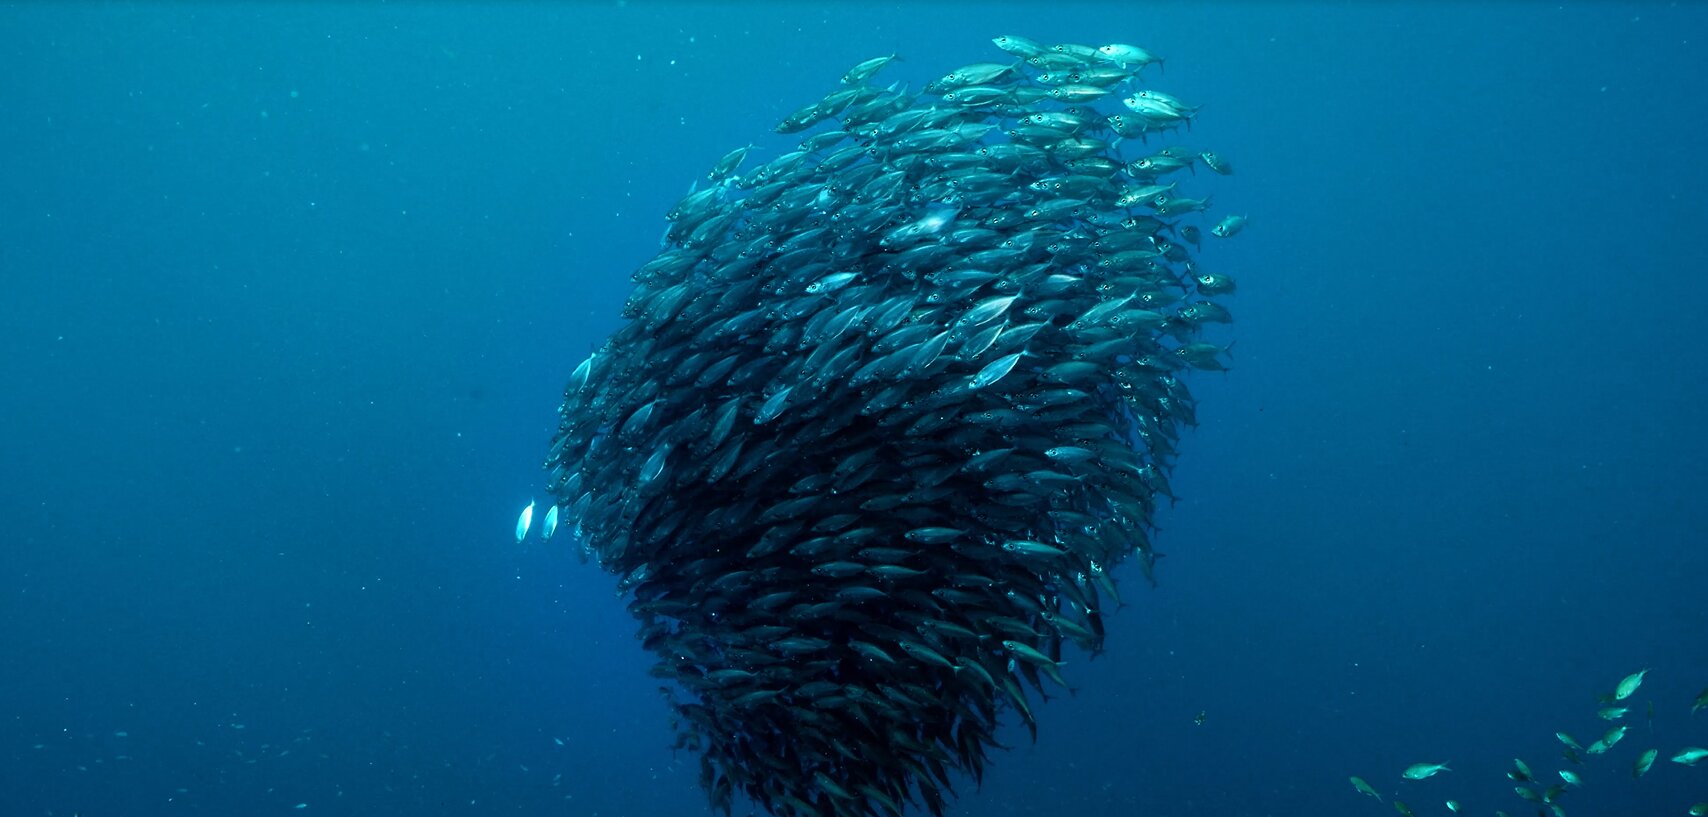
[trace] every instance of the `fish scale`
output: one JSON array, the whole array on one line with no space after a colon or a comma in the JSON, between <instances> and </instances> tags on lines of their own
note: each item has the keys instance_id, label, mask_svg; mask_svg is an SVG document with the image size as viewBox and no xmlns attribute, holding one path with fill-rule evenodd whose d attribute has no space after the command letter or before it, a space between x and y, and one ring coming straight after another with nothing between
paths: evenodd
<instances>
[{"instance_id":1,"label":"fish scale","mask_svg":"<svg viewBox=\"0 0 1708 817\"><path fill-rule=\"evenodd\" d=\"M701 782L714 808L728 815L739 797L782 817L944 813L957 775L983 776L999 719L1010 712L1037 734L1027 686L1043 696L1045 679L1064 685L1062 642L1102 649L1104 601L1119 602L1110 569L1130 557L1151 577L1153 513L1193 406L1179 371L1220 366L1198 332L1226 316L1215 300L1233 290L1225 274L1199 272L1169 237L1178 226L1130 211L1125 191L1161 189L1156 176L1185 165L1165 152L1146 162L1124 162L1120 142L1184 124L1196 108L1133 85L1155 57L1135 46L1046 46L1008 35L995 42L1019 60L964 67L916 94L875 81L893 57L865 61L843 76L843 87L787 117L778 132L829 129L743 174L747 147L726 153L708 175L717 183L672 207L665 248L636 274L623 325L571 378L546 467L554 476L549 488L587 556L618 577L671 698L679 746L700 754ZM1110 119L1121 103L1099 89L1119 85L1145 104ZM1040 76L1064 70L1096 77L1097 89ZM1191 296L1194 305L1177 320L1159 310Z\"/></svg>"}]
</instances>

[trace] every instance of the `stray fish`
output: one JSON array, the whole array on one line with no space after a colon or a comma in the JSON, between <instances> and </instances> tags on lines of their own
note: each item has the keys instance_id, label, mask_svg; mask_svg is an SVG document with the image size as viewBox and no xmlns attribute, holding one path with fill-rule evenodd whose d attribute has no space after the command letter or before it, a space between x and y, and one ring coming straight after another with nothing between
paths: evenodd
<instances>
[{"instance_id":1,"label":"stray fish","mask_svg":"<svg viewBox=\"0 0 1708 817\"><path fill-rule=\"evenodd\" d=\"M1670 759L1674 762L1690 766L1694 766L1698 762L1708 757L1708 749L1696 747L1686 747Z\"/></svg>"},{"instance_id":2,"label":"stray fish","mask_svg":"<svg viewBox=\"0 0 1708 817\"><path fill-rule=\"evenodd\" d=\"M1229 215L1223 219L1210 230L1212 234L1221 238L1229 238L1240 232L1248 221L1245 215Z\"/></svg>"},{"instance_id":3,"label":"stray fish","mask_svg":"<svg viewBox=\"0 0 1708 817\"><path fill-rule=\"evenodd\" d=\"M522 511L517 520L515 533L517 542L520 543L524 540L531 526L535 504L534 500L530 502Z\"/></svg>"},{"instance_id":4,"label":"stray fish","mask_svg":"<svg viewBox=\"0 0 1708 817\"><path fill-rule=\"evenodd\" d=\"M1383 802L1380 794L1375 790L1364 780L1357 776L1351 776L1349 779L1355 790L1361 793L1375 798L1379 802Z\"/></svg>"},{"instance_id":5,"label":"stray fish","mask_svg":"<svg viewBox=\"0 0 1708 817\"><path fill-rule=\"evenodd\" d=\"M1449 811L1457 814L1460 810L1460 805L1457 801L1451 800L1446 800L1445 804Z\"/></svg>"},{"instance_id":6,"label":"stray fish","mask_svg":"<svg viewBox=\"0 0 1708 817\"><path fill-rule=\"evenodd\" d=\"M1614 692L1614 701L1625 700L1639 688L1648 670L1643 669L1626 677L1619 682Z\"/></svg>"},{"instance_id":7,"label":"stray fish","mask_svg":"<svg viewBox=\"0 0 1708 817\"><path fill-rule=\"evenodd\" d=\"M1221 175L1231 175L1233 171L1230 164L1215 153L1207 150L1199 154L1199 160L1213 171Z\"/></svg>"},{"instance_id":8,"label":"stray fish","mask_svg":"<svg viewBox=\"0 0 1708 817\"><path fill-rule=\"evenodd\" d=\"M1582 778L1577 774L1569 770L1561 770L1557 773L1566 784L1576 787L1581 787L1583 784Z\"/></svg>"},{"instance_id":9,"label":"stray fish","mask_svg":"<svg viewBox=\"0 0 1708 817\"><path fill-rule=\"evenodd\" d=\"M1422 780L1433 776L1443 771L1452 771L1445 763L1416 763L1406 768L1401 775L1406 779L1413 780Z\"/></svg>"},{"instance_id":10,"label":"stray fish","mask_svg":"<svg viewBox=\"0 0 1708 817\"><path fill-rule=\"evenodd\" d=\"M1598 717L1604 720L1617 720L1622 717L1628 712L1628 708L1620 707L1603 707L1597 712Z\"/></svg>"},{"instance_id":11,"label":"stray fish","mask_svg":"<svg viewBox=\"0 0 1708 817\"><path fill-rule=\"evenodd\" d=\"M1534 779L1534 775L1526 763L1520 759L1514 757L1514 768L1506 773L1509 779L1520 782L1530 781Z\"/></svg>"},{"instance_id":12,"label":"stray fish","mask_svg":"<svg viewBox=\"0 0 1708 817\"><path fill-rule=\"evenodd\" d=\"M1699 709L1708 708L1708 687L1705 687L1695 698L1690 712L1694 716Z\"/></svg>"},{"instance_id":13,"label":"stray fish","mask_svg":"<svg viewBox=\"0 0 1708 817\"><path fill-rule=\"evenodd\" d=\"M842 84L849 85L854 85L862 83L869 79L889 63L897 59L897 55L891 55L879 57L866 60L856 65L847 72L841 79Z\"/></svg>"},{"instance_id":14,"label":"stray fish","mask_svg":"<svg viewBox=\"0 0 1708 817\"><path fill-rule=\"evenodd\" d=\"M554 503L547 511L542 523L541 534L542 541L549 540L554 534L557 527L559 515L559 507Z\"/></svg>"},{"instance_id":15,"label":"stray fish","mask_svg":"<svg viewBox=\"0 0 1708 817\"><path fill-rule=\"evenodd\" d=\"M1658 749L1651 748L1643 752L1638 758L1634 765L1633 772L1633 777L1642 777L1652 766L1658 755Z\"/></svg>"}]
</instances>

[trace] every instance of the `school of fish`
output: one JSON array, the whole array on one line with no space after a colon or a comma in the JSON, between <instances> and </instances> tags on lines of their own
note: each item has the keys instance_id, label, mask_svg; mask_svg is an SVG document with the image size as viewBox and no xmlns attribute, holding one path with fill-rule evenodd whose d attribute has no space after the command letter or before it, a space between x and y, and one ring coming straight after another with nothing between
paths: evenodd
<instances>
[{"instance_id":1,"label":"school of fish","mask_svg":"<svg viewBox=\"0 0 1708 817\"><path fill-rule=\"evenodd\" d=\"M745 170L746 147L731 152L669 213L664 249L637 271L623 326L571 375L548 460L548 492L587 554L618 576L674 710L679 746L701 756L701 781L715 809L728 813L738 796L786 817L943 813L956 782L980 780L1004 712L1036 731L1033 703L1064 680L1063 642L1097 652L1117 596L1113 568L1132 559L1148 579L1158 556L1150 537L1183 427L1196 423L1185 371L1226 369L1225 348L1202 339L1206 326L1227 323L1234 279L1193 259L1208 198L1187 198L1178 187L1232 167L1214 153L1160 145L1194 120L1197 107L1138 85L1142 68L1160 60L1137 46L1047 45L1008 35L994 40L1008 58L953 70L916 93L874 80L893 56L856 64L829 95L786 116L777 132L806 134L797 149ZM1246 223L1240 217L1210 231L1229 237Z\"/></svg>"},{"instance_id":2,"label":"school of fish","mask_svg":"<svg viewBox=\"0 0 1708 817\"><path fill-rule=\"evenodd\" d=\"M1569 791L1586 785L1586 775L1572 769L1559 769L1554 773L1560 782L1553 783L1548 775L1539 776L1522 758L1515 758L1505 777L1516 784L1512 792L1519 798L1536 805L1538 817L1568 817L1562 800ZM1629 731L1628 723L1616 723L1586 747L1565 731L1554 732L1554 737L1562 746L1562 758L1575 766L1584 767L1588 761L1586 757L1604 755L1623 739ZM1649 671L1645 668L1625 676L1609 692L1599 695L1597 717L1605 721L1621 721L1631 709L1627 706L1613 706L1631 698L1640 688ZM1406 780L1421 781L1452 770L1443 763L1414 763L1399 775ZM1630 766L1630 776L1641 779L1648 774L1662 753L1657 747L1640 751ZM1687 745L1669 757L1672 762L1690 767L1708 758L1708 749ZM1356 792L1383 801L1380 792L1362 778L1354 775L1348 779ZM1708 705L1708 688L1704 688L1693 701L1690 715ZM1691 817L1708 817L1708 803L1695 803L1686 812ZM1395 799L1390 803L1403 817L1413 817L1414 811L1403 800ZM1449 799L1444 802L1450 812L1461 811L1460 801ZM1652 730L1655 709L1652 701L1647 704L1647 719ZM1509 817L1506 811L1496 809L1495 817Z\"/></svg>"}]
</instances>

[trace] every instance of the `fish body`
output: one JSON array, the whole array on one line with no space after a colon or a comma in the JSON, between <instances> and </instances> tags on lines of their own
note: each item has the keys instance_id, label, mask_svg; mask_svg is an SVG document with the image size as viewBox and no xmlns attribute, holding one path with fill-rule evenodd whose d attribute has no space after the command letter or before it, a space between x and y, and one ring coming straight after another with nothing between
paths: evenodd
<instances>
[{"instance_id":1,"label":"fish body","mask_svg":"<svg viewBox=\"0 0 1708 817\"><path fill-rule=\"evenodd\" d=\"M1361 793L1372 797L1382 802L1381 795L1363 779L1357 776L1350 776L1350 781L1355 790Z\"/></svg>"},{"instance_id":2,"label":"fish body","mask_svg":"<svg viewBox=\"0 0 1708 817\"><path fill-rule=\"evenodd\" d=\"M1404 778L1410 780L1421 780L1426 779L1444 771L1452 771L1446 763L1417 763L1409 766L1401 773Z\"/></svg>"},{"instance_id":3,"label":"fish body","mask_svg":"<svg viewBox=\"0 0 1708 817\"><path fill-rule=\"evenodd\" d=\"M1633 772L1633 777L1641 777L1647 773L1658 756L1658 749L1651 748L1642 752L1634 763Z\"/></svg>"},{"instance_id":4,"label":"fish body","mask_svg":"<svg viewBox=\"0 0 1708 817\"><path fill-rule=\"evenodd\" d=\"M1614 701L1621 701L1631 696L1640 686L1648 670L1644 669L1623 678L1617 685L1614 692Z\"/></svg>"},{"instance_id":5,"label":"fish body","mask_svg":"<svg viewBox=\"0 0 1708 817\"><path fill-rule=\"evenodd\" d=\"M553 504L546 513L542 522L541 535L542 541L551 539L557 528L559 519L559 505Z\"/></svg>"},{"instance_id":6,"label":"fish body","mask_svg":"<svg viewBox=\"0 0 1708 817\"><path fill-rule=\"evenodd\" d=\"M1199 160L1207 167L1216 173L1222 175L1231 175L1233 170L1229 162L1214 152L1206 150L1199 154Z\"/></svg>"},{"instance_id":7,"label":"fish body","mask_svg":"<svg viewBox=\"0 0 1708 817\"><path fill-rule=\"evenodd\" d=\"M1708 708L1708 687L1705 687L1694 699L1691 709L1691 714L1694 716L1699 709Z\"/></svg>"},{"instance_id":8,"label":"fish body","mask_svg":"<svg viewBox=\"0 0 1708 817\"><path fill-rule=\"evenodd\" d=\"M1229 238L1240 232L1247 222L1247 217L1242 215L1230 215L1225 217L1210 230L1212 234L1221 238Z\"/></svg>"},{"instance_id":9,"label":"fish body","mask_svg":"<svg viewBox=\"0 0 1708 817\"><path fill-rule=\"evenodd\" d=\"M1514 758L1514 768L1506 773L1509 779L1520 782L1524 782L1534 780L1534 776L1530 768L1522 759Z\"/></svg>"},{"instance_id":10,"label":"fish body","mask_svg":"<svg viewBox=\"0 0 1708 817\"><path fill-rule=\"evenodd\" d=\"M892 54L862 61L849 70L841 79L842 84L849 85L862 84L891 62L897 59L897 55Z\"/></svg>"},{"instance_id":11,"label":"fish body","mask_svg":"<svg viewBox=\"0 0 1708 817\"><path fill-rule=\"evenodd\" d=\"M1566 784L1576 787L1580 787L1584 784L1581 776L1574 772L1569 770L1560 770L1558 773L1560 777Z\"/></svg>"},{"instance_id":12,"label":"fish body","mask_svg":"<svg viewBox=\"0 0 1708 817\"><path fill-rule=\"evenodd\" d=\"M521 512L517 520L515 533L517 542L520 543L524 540L531 526L535 505L535 501L531 501Z\"/></svg>"},{"instance_id":13,"label":"fish body","mask_svg":"<svg viewBox=\"0 0 1708 817\"><path fill-rule=\"evenodd\" d=\"M1013 55L1025 59L1047 53L1048 48L1036 42L1026 38L1014 35L1003 35L993 38L992 42L1000 49Z\"/></svg>"},{"instance_id":14,"label":"fish body","mask_svg":"<svg viewBox=\"0 0 1708 817\"><path fill-rule=\"evenodd\" d=\"M1162 64L1163 60L1142 47L1117 43L1113 43L1098 47L1096 51L1099 57L1115 64L1136 70L1152 64Z\"/></svg>"},{"instance_id":15,"label":"fish body","mask_svg":"<svg viewBox=\"0 0 1708 817\"><path fill-rule=\"evenodd\" d=\"M1671 761L1685 765L1692 766L1704 759L1708 757L1708 749L1697 747L1687 747L1671 757Z\"/></svg>"}]
</instances>

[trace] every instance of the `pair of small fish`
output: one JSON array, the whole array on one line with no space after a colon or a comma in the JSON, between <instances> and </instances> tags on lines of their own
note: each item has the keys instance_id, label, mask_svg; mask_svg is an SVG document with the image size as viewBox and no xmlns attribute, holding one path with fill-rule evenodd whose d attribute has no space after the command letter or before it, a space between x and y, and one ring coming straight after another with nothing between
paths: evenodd
<instances>
[{"instance_id":1,"label":"pair of small fish","mask_svg":"<svg viewBox=\"0 0 1708 817\"><path fill-rule=\"evenodd\" d=\"M517 542L521 543L526 537L531 527L536 503L532 500L528 505L522 510L517 520L515 533ZM540 537L542 541L549 540L554 534L557 527L559 515L559 507L554 504L547 511L542 522Z\"/></svg>"}]
</instances>

